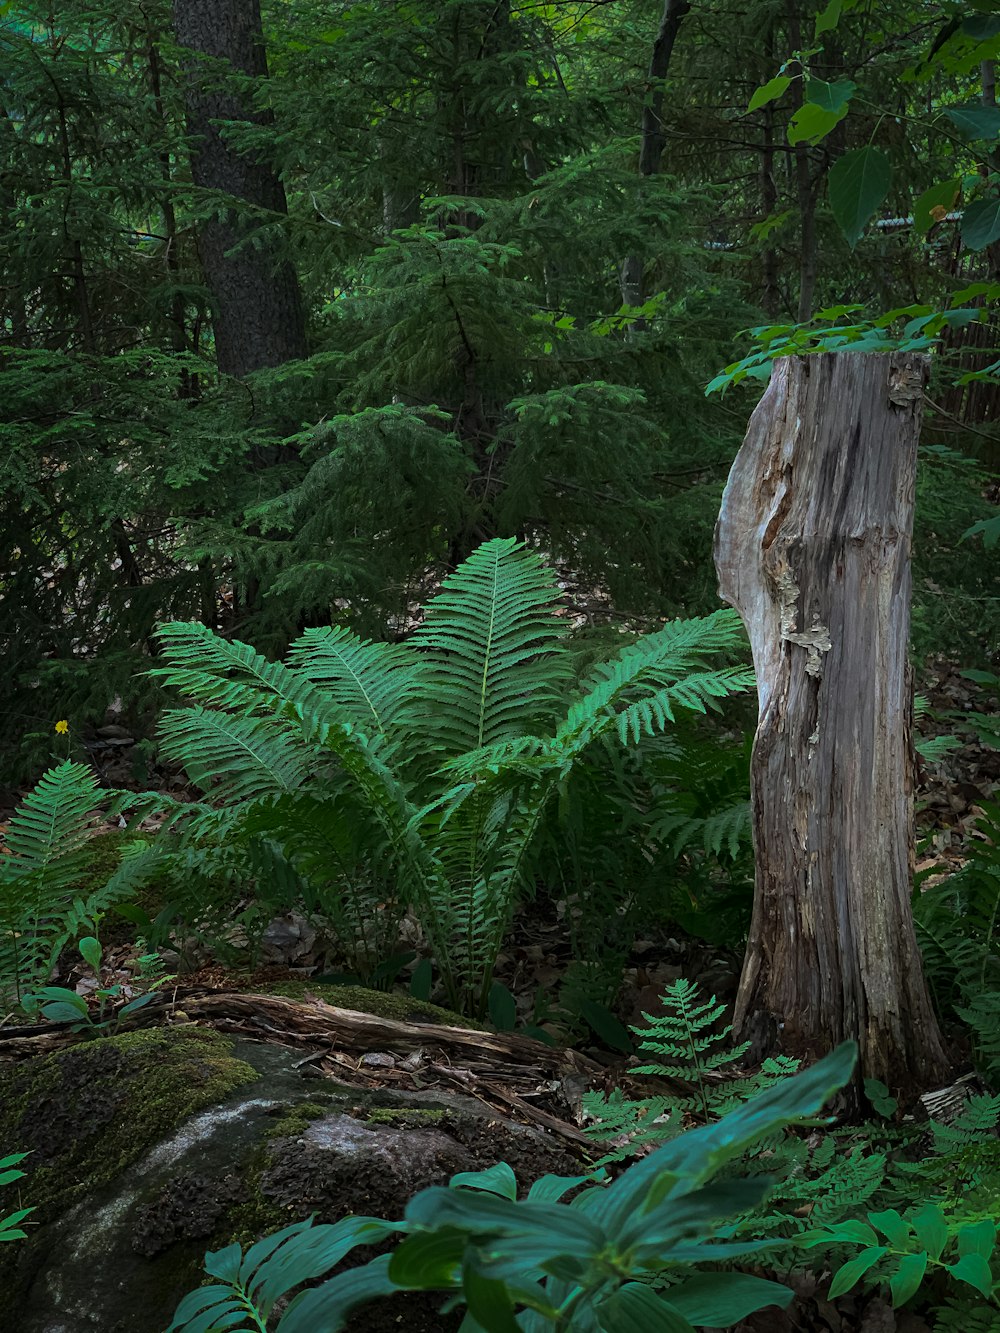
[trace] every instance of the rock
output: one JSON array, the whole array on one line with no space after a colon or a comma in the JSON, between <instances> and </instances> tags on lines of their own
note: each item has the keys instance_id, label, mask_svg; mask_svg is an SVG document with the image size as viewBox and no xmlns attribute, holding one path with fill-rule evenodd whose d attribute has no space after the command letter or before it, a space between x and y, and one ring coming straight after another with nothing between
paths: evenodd
<instances>
[{"instance_id":1,"label":"rock","mask_svg":"<svg viewBox=\"0 0 1000 1333\"><path fill-rule=\"evenodd\" d=\"M201 1283L203 1253L237 1240L244 1244L310 1214L331 1223L351 1212L398 1218L411 1194L428 1185L446 1183L454 1173L508 1160L523 1186L546 1172L578 1174L579 1162L539 1132L494 1117L477 1101L447 1093L370 1091L301 1076L301 1050L254 1042L231 1043L214 1032L192 1027L147 1031L96 1040L0 1070L0 1152L31 1150L21 1191L23 1205L36 1204L29 1241L3 1246L0 1255L0 1328L25 1333L163 1333L181 1296ZM444 1333L462 1319L440 1314L441 1296L406 1293L357 1312L350 1326L359 1333L391 1328Z\"/></svg>"}]
</instances>

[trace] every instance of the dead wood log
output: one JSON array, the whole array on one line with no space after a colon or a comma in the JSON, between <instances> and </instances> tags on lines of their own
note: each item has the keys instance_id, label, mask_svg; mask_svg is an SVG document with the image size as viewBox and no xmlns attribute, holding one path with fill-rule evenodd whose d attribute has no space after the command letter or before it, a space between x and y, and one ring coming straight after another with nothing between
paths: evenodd
<instances>
[{"instance_id":1,"label":"dead wood log","mask_svg":"<svg viewBox=\"0 0 1000 1333\"><path fill-rule=\"evenodd\" d=\"M716 532L715 553L721 595L739 611L750 637L758 685L759 717L752 758L753 827L757 862L755 906L735 1015L737 1033L752 1040L757 1057L773 1049L811 1057L848 1037L859 1041L862 1071L898 1091L916 1092L943 1080L949 1065L926 987L910 909L913 850L912 684L907 660L911 580L910 558L917 443L927 360L917 355L826 355L778 360L727 482Z\"/></svg>"}]
</instances>

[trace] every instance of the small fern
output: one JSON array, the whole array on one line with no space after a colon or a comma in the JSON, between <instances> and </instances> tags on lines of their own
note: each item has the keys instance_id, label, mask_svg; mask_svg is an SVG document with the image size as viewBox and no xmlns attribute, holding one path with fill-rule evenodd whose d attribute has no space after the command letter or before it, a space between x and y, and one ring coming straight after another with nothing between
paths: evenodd
<instances>
[{"instance_id":1,"label":"small fern","mask_svg":"<svg viewBox=\"0 0 1000 1333\"><path fill-rule=\"evenodd\" d=\"M89 869L89 850L97 803L97 782L90 768L68 760L46 773L13 814L6 833L7 856L0 857L0 995L5 1003L20 999L27 989L46 981L63 947L79 934L91 933L94 915L131 896L155 867L158 854L140 842L124 848L121 863L105 883L82 893Z\"/></svg>"},{"instance_id":2,"label":"small fern","mask_svg":"<svg viewBox=\"0 0 1000 1333\"><path fill-rule=\"evenodd\" d=\"M668 986L661 999L665 1012L655 1016L644 1014L647 1025L630 1029L639 1039L640 1049L665 1058L632 1068L629 1073L651 1075L680 1082L693 1088L691 1093L631 1101L619 1094L608 1099L597 1093L586 1095L583 1108L598 1121L586 1131L597 1139L627 1139L617 1144L605 1161L619 1160L632 1154L637 1146L670 1137L677 1132L681 1116L693 1114L707 1122L717 1119L798 1069L798 1061L779 1056L766 1061L755 1074L743 1074L738 1063L749 1048L749 1042L731 1048L726 1044L733 1027L718 1027L726 1006L715 999L701 1000L697 984L681 978Z\"/></svg>"}]
</instances>

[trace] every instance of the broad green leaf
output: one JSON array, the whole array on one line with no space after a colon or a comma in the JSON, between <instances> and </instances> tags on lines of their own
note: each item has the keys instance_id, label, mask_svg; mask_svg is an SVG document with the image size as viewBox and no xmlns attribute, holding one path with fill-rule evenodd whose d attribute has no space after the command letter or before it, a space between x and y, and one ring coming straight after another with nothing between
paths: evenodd
<instances>
[{"instance_id":1,"label":"broad green leaf","mask_svg":"<svg viewBox=\"0 0 1000 1333\"><path fill-rule=\"evenodd\" d=\"M841 155L829 173L829 196L832 211L852 250L869 221L885 200L891 183L891 168L887 157L877 148L867 146Z\"/></svg>"},{"instance_id":2,"label":"broad green leaf","mask_svg":"<svg viewBox=\"0 0 1000 1333\"><path fill-rule=\"evenodd\" d=\"M825 138L848 113L846 104L835 110L828 110L816 104L807 102L795 112L788 126L787 137L790 144L795 145L801 143L815 145Z\"/></svg>"},{"instance_id":3,"label":"broad green leaf","mask_svg":"<svg viewBox=\"0 0 1000 1333\"><path fill-rule=\"evenodd\" d=\"M532 1183L526 1198L531 1201L554 1203L558 1201L571 1190L596 1178L594 1174L571 1177L565 1177L547 1173Z\"/></svg>"},{"instance_id":4,"label":"broad green leaf","mask_svg":"<svg viewBox=\"0 0 1000 1333\"><path fill-rule=\"evenodd\" d=\"M630 1055L633 1047L628 1031L620 1021L607 1007L589 999L583 999L580 1003L580 1013L600 1039L613 1049Z\"/></svg>"},{"instance_id":5,"label":"broad green leaf","mask_svg":"<svg viewBox=\"0 0 1000 1333\"><path fill-rule=\"evenodd\" d=\"M886 1246L874 1246L866 1249L839 1269L831 1282L829 1298L833 1300L851 1290L856 1284L886 1253Z\"/></svg>"},{"instance_id":6,"label":"broad green leaf","mask_svg":"<svg viewBox=\"0 0 1000 1333\"><path fill-rule=\"evenodd\" d=\"M906 1255L901 1258L897 1270L890 1278L890 1285L893 1307L898 1308L905 1304L917 1291L922 1281L927 1267L928 1255L925 1250L919 1253Z\"/></svg>"},{"instance_id":7,"label":"broad green leaf","mask_svg":"<svg viewBox=\"0 0 1000 1333\"><path fill-rule=\"evenodd\" d=\"M243 1255L242 1247L237 1243L233 1243L219 1251L207 1253L204 1260L204 1269L207 1274L220 1280L232 1284L237 1282Z\"/></svg>"},{"instance_id":8,"label":"broad green leaf","mask_svg":"<svg viewBox=\"0 0 1000 1333\"><path fill-rule=\"evenodd\" d=\"M926 234L935 223L941 221L946 214L952 210L958 198L961 186L961 178L955 178L950 180L939 182L922 193L915 202L913 212L915 229L921 234Z\"/></svg>"},{"instance_id":9,"label":"broad green leaf","mask_svg":"<svg viewBox=\"0 0 1000 1333\"><path fill-rule=\"evenodd\" d=\"M598 1305L596 1311L598 1327L606 1333L695 1333L692 1325L681 1313L673 1309L671 1304L648 1287L638 1283L627 1283Z\"/></svg>"},{"instance_id":10,"label":"broad green leaf","mask_svg":"<svg viewBox=\"0 0 1000 1333\"><path fill-rule=\"evenodd\" d=\"M90 935L79 940L78 945L79 951L82 957L95 972L99 974L101 963L102 949L98 940Z\"/></svg>"},{"instance_id":11,"label":"broad green leaf","mask_svg":"<svg viewBox=\"0 0 1000 1333\"><path fill-rule=\"evenodd\" d=\"M462 1268L462 1287L468 1310L486 1333L521 1333L510 1294L504 1282L486 1275L477 1267L474 1255L467 1255Z\"/></svg>"},{"instance_id":12,"label":"broad green leaf","mask_svg":"<svg viewBox=\"0 0 1000 1333\"><path fill-rule=\"evenodd\" d=\"M199 1288L185 1296L179 1304L167 1333L195 1333L209 1329L218 1317L234 1307L235 1299L231 1286L213 1286Z\"/></svg>"},{"instance_id":13,"label":"broad green leaf","mask_svg":"<svg viewBox=\"0 0 1000 1333\"><path fill-rule=\"evenodd\" d=\"M977 1254L987 1261L992 1256L996 1241L996 1224L989 1219L981 1219L980 1221L967 1225L958 1232L957 1247L960 1255Z\"/></svg>"},{"instance_id":14,"label":"broad green leaf","mask_svg":"<svg viewBox=\"0 0 1000 1333\"><path fill-rule=\"evenodd\" d=\"M416 1232L406 1237L392 1253L387 1274L397 1286L411 1290L452 1288L458 1283L467 1239L461 1231L448 1229L429 1232Z\"/></svg>"},{"instance_id":15,"label":"broad green leaf","mask_svg":"<svg viewBox=\"0 0 1000 1333\"><path fill-rule=\"evenodd\" d=\"M276 1327L275 1333L317 1333L321 1329L326 1333L336 1333L347 1327L347 1317L355 1307L378 1297L392 1294L397 1288L387 1274L389 1256L382 1255L360 1268L350 1269L315 1288L301 1293L292 1302Z\"/></svg>"},{"instance_id":16,"label":"broad green leaf","mask_svg":"<svg viewBox=\"0 0 1000 1333\"><path fill-rule=\"evenodd\" d=\"M985 141L992 141L1000 135L1000 108L980 103L971 103L967 105L945 109L944 113L953 123L961 134L970 140Z\"/></svg>"},{"instance_id":17,"label":"broad green leaf","mask_svg":"<svg viewBox=\"0 0 1000 1333\"><path fill-rule=\"evenodd\" d=\"M88 1020L89 1014L84 1000L80 1004L64 1001L58 1001L42 1006L42 1013L45 1018L54 1023L77 1023Z\"/></svg>"},{"instance_id":18,"label":"broad green leaf","mask_svg":"<svg viewBox=\"0 0 1000 1333\"><path fill-rule=\"evenodd\" d=\"M789 76L778 74L754 92L748 107L748 112L753 112L770 103L779 99L789 87L792 81Z\"/></svg>"},{"instance_id":19,"label":"broad green leaf","mask_svg":"<svg viewBox=\"0 0 1000 1333\"><path fill-rule=\"evenodd\" d=\"M829 0L829 2L817 17L815 27L815 36L818 37L825 32L835 30L840 20L842 8L842 0Z\"/></svg>"},{"instance_id":20,"label":"broad green leaf","mask_svg":"<svg viewBox=\"0 0 1000 1333\"><path fill-rule=\"evenodd\" d=\"M494 981L491 986L488 999L488 1009L490 1021L497 1030L503 1032L512 1032L516 1025L517 1014L516 1003L510 990L502 982Z\"/></svg>"},{"instance_id":21,"label":"broad green leaf","mask_svg":"<svg viewBox=\"0 0 1000 1333\"><path fill-rule=\"evenodd\" d=\"M932 1260L938 1260L948 1241L948 1228L941 1210L935 1205L928 1203L910 1219L918 1241L925 1249Z\"/></svg>"},{"instance_id":22,"label":"broad green leaf","mask_svg":"<svg viewBox=\"0 0 1000 1333\"><path fill-rule=\"evenodd\" d=\"M874 1227L885 1235L891 1244L898 1249L905 1249L910 1248L911 1230L909 1225L895 1209L888 1209L880 1212L869 1213L869 1220Z\"/></svg>"},{"instance_id":23,"label":"broad green leaf","mask_svg":"<svg viewBox=\"0 0 1000 1333\"><path fill-rule=\"evenodd\" d=\"M669 1289L665 1294L669 1301L691 1324L701 1326L726 1327L761 1309L771 1306L787 1307L793 1299L794 1292L784 1285L743 1273L718 1272L692 1277Z\"/></svg>"},{"instance_id":24,"label":"broad green leaf","mask_svg":"<svg viewBox=\"0 0 1000 1333\"><path fill-rule=\"evenodd\" d=\"M971 1285L985 1297L989 1298L992 1292L993 1280L990 1265L984 1257L976 1253L965 1253L953 1264L946 1266L954 1278Z\"/></svg>"},{"instance_id":25,"label":"broad green leaf","mask_svg":"<svg viewBox=\"0 0 1000 1333\"><path fill-rule=\"evenodd\" d=\"M808 76L805 81L805 91L806 101L819 107L828 112L838 112L845 109L857 87L850 79L844 79L833 82L829 82Z\"/></svg>"},{"instance_id":26,"label":"broad green leaf","mask_svg":"<svg viewBox=\"0 0 1000 1333\"><path fill-rule=\"evenodd\" d=\"M981 250L1000 238L1000 199L983 199L974 201L965 207L960 226L963 241L970 250Z\"/></svg>"},{"instance_id":27,"label":"broad green leaf","mask_svg":"<svg viewBox=\"0 0 1000 1333\"><path fill-rule=\"evenodd\" d=\"M449 1182L452 1188L465 1188L485 1191L513 1201L517 1196L517 1182L512 1168L504 1161L482 1171L457 1173Z\"/></svg>"}]
</instances>

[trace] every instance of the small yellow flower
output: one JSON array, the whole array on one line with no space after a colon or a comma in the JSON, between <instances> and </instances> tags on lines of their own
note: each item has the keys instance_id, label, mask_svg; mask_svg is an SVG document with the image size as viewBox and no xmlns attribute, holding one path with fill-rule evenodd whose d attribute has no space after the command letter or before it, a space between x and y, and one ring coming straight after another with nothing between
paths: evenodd
<instances>
[{"instance_id":1,"label":"small yellow flower","mask_svg":"<svg viewBox=\"0 0 1000 1333\"><path fill-rule=\"evenodd\" d=\"M56 722L55 727L55 732L58 734L68 734L69 730L69 725L68 720L63 719Z\"/></svg>"}]
</instances>

